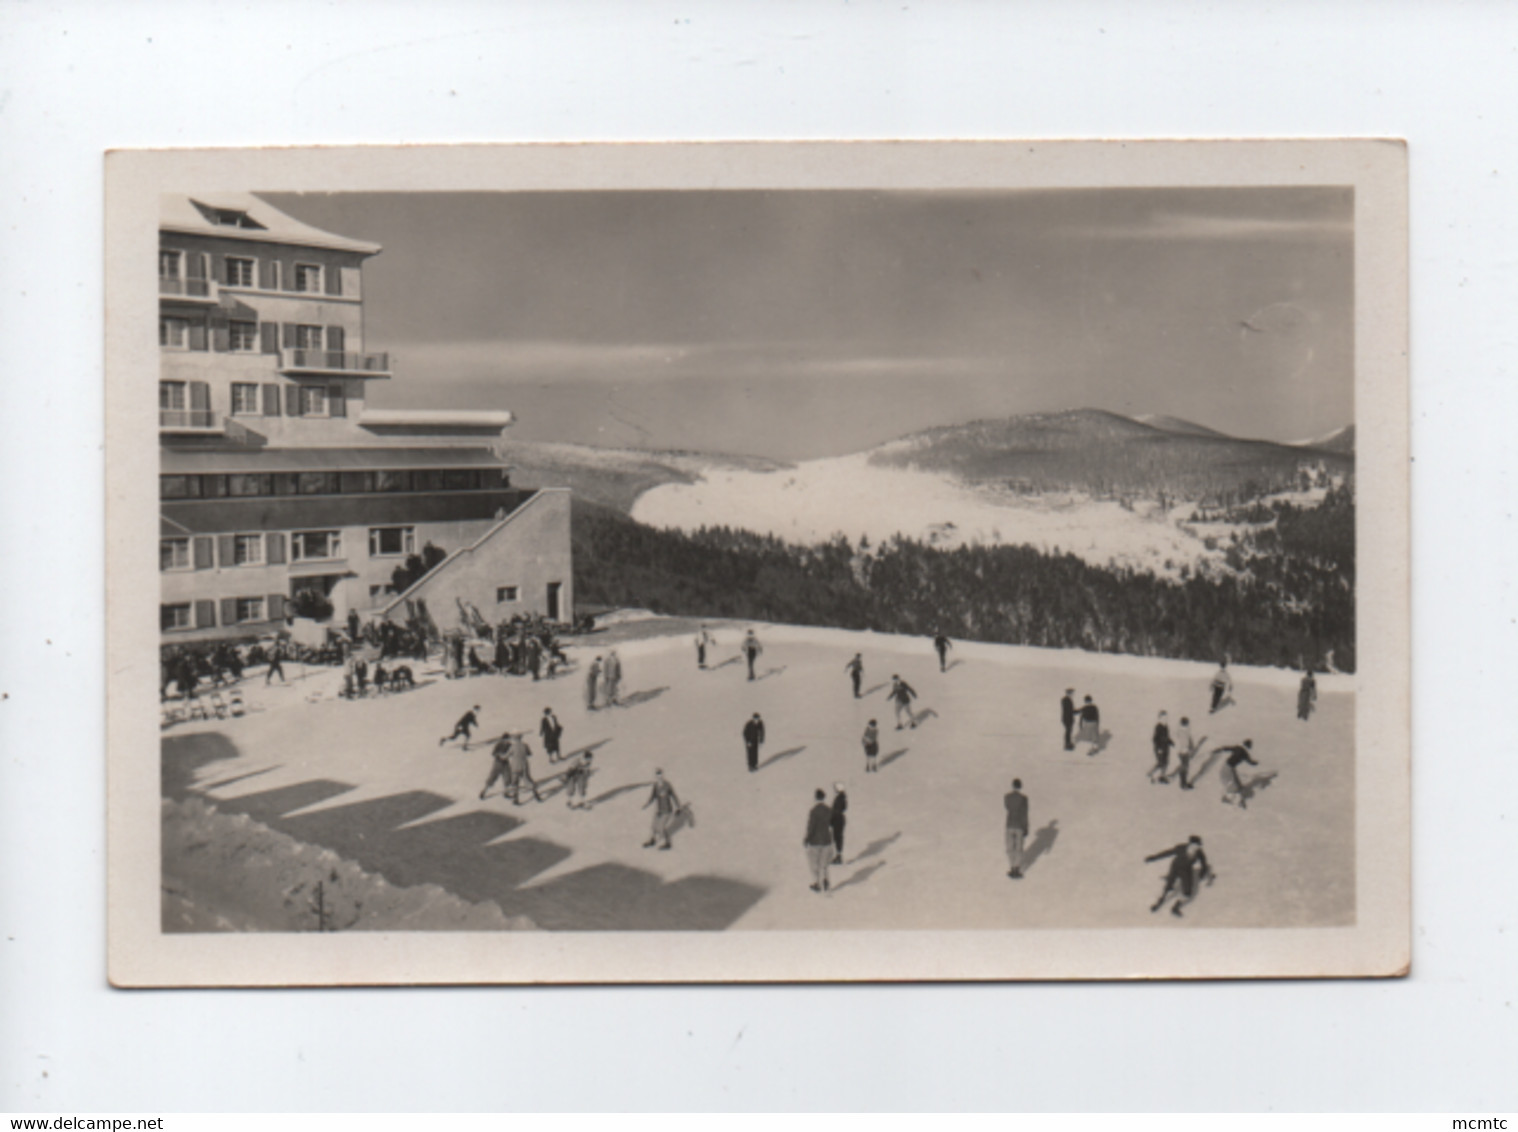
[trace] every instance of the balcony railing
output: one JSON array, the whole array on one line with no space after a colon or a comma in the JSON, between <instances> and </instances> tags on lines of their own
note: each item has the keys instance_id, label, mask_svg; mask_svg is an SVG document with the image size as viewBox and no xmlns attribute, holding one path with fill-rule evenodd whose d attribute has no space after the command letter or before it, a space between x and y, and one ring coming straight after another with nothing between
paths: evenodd
<instances>
[{"instance_id":1,"label":"balcony railing","mask_svg":"<svg viewBox=\"0 0 1518 1132\"><path fill-rule=\"evenodd\" d=\"M215 300L214 283L210 279L159 275L159 295L191 299Z\"/></svg>"},{"instance_id":2,"label":"balcony railing","mask_svg":"<svg viewBox=\"0 0 1518 1132\"><path fill-rule=\"evenodd\" d=\"M160 428L174 430L201 430L210 431L220 428L216 412L208 409L182 409L178 410L160 409Z\"/></svg>"},{"instance_id":3,"label":"balcony railing","mask_svg":"<svg viewBox=\"0 0 1518 1132\"><path fill-rule=\"evenodd\" d=\"M284 372L350 373L380 375L388 375L390 371L389 353L366 353L297 348L285 349L282 368Z\"/></svg>"}]
</instances>

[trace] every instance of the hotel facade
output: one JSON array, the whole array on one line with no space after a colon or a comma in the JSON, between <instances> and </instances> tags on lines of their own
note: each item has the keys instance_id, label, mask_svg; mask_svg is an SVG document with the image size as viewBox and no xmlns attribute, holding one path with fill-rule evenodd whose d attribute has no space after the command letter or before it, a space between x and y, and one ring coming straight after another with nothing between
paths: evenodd
<instances>
[{"instance_id":1,"label":"hotel facade","mask_svg":"<svg viewBox=\"0 0 1518 1132\"><path fill-rule=\"evenodd\" d=\"M574 609L568 489L515 489L500 440L512 417L506 411L386 410L367 406L374 386L394 380L391 357L370 347L364 334L363 263L381 247L308 227L253 195L164 196L159 245L160 626L163 642L254 638L284 628L302 591L315 591L330 602L339 623L350 614L406 620L423 600L437 627L455 626L461 604L493 622L522 612L568 622ZM447 557L422 580L399 593L392 584L396 568L431 544Z\"/></svg>"}]
</instances>

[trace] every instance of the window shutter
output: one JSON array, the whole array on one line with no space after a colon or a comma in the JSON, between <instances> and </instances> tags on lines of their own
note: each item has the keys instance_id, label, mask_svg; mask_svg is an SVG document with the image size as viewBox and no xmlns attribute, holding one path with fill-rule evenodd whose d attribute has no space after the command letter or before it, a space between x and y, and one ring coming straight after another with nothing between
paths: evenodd
<instances>
[{"instance_id":1,"label":"window shutter","mask_svg":"<svg viewBox=\"0 0 1518 1132\"><path fill-rule=\"evenodd\" d=\"M192 350L203 351L207 349L207 329L204 321L194 321L189 324L188 331L189 348Z\"/></svg>"},{"instance_id":2,"label":"window shutter","mask_svg":"<svg viewBox=\"0 0 1518 1132\"><path fill-rule=\"evenodd\" d=\"M341 270L339 266L335 264L324 265L322 273L325 285L325 293L329 295L338 296L342 295Z\"/></svg>"},{"instance_id":3,"label":"window shutter","mask_svg":"<svg viewBox=\"0 0 1518 1132\"><path fill-rule=\"evenodd\" d=\"M212 333L212 340L214 352L230 352L229 328L225 322L221 322L214 326Z\"/></svg>"},{"instance_id":4,"label":"window shutter","mask_svg":"<svg viewBox=\"0 0 1518 1132\"><path fill-rule=\"evenodd\" d=\"M286 415L293 417L301 416L300 395L300 387L294 383L285 387Z\"/></svg>"},{"instance_id":5,"label":"window shutter","mask_svg":"<svg viewBox=\"0 0 1518 1132\"><path fill-rule=\"evenodd\" d=\"M285 615L284 605L285 601L285 595L278 593L274 593L267 596L267 615L270 620L282 620Z\"/></svg>"},{"instance_id":6,"label":"window shutter","mask_svg":"<svg viewBox=\"0 0 1518 1132\"><path fill-rule=\"evenodd\" d=\"M233 625L237 623L236 598L223 598L221 601L221 623L224 625Z\"/></svg>"},{"instance_id":7,"label":"window shutter","mask_svg":"<svg viewBox=\"0 0 1518 1132\"><path fill-rule=\"evenodd\" d=\"M195 570L210 569L213 565L213 539L209 537L194 537L193 542L193 561Z\"/></svg>"},{"instance_id":8,"label":"window shutter","mask_svg":"<svg viewBox=\"0 0 1518 1132\"><path fill-rule=\"evenodd\" d=\"M197 600L195 604L195 628L215 627L215 602L211 600Z\"/></svg>"},{"instance_id":9,"label":"window shutter","mask_svg":"<svg viewBox=\"0 0 1518 1132\"><path fill-rule=\"evenodd\" d=\"M259 281L261 289L268 290L276 290L277 260L259 260Z\"/></svg>"},{"instance_id":10,"label":"window shutter","mask_svg":"<svg viewBox=\"0 0 1518 1132\"><path fill-rule=\"evenodd\" d=\"M206 279L206 261L203 253L188 253L186 257L187 277L195 279Z\"/></svg>"},{"instance_id":11,"label":"window shutter","mask_svg":"<svg viewBox=\"0 0 1518 1132\"><path fill-rule=\"evenodd\" d=\"M235 538L231 535L221 535L217 537L218 549L218 563L222 568L234 566L235 561Z\"/></svg>"},{"instance_id":12,"label":"window shutter","mask_svg":"<svg viewBox=\"0 0 1518 1132\"><path fill-rule=\"evenodd\" d=\"M263 389L263 415L267 417L277 417L281 415L280 396L280 386L276 384L264 384Z\"/></svg>"},{"instance_id":13,"label":"window shutter","mask_svg":"<svg viewBox=\"0 0 1518 1132\"><path fill-rule=\"evenodd\" d=\"M208 410L211 404L209 383L200 381L193 381L189 383L190 405L191 410Z\"/></svg>"},{"instance_id":14,"label":"window shutter","mask_svg":"<svg viewBox=\"0 0 1518 1132\"><path fill-rule=\"evenodd\" d=\"M286 349L294 349L297 345L296 324L290 323L283 323L283 344Z\"/></svg>"},{"instance_id":15,"label":"window shutter","mask_svg":"<svg viewBox=\"0 0 1518 1132\"><path fill-rule=\"evenodd\" d=\"M328 396L329 416L334 417L347 417L345 393L344 386L340 383L334 383L329 387Z\"/></svg>"},{"instance_id":16,"label":"window shutter","mask_svg":"<svg viewBox=\"0 0 1518 1132\"><path fill-rule=\"evenodd\" d=\"M285 538L282 533L270 532L266 534L266 562L271 565L280 565L285 563Z\"/></svg>"},{"instance_id":17,"label":"window shutter","mask_svg":"<svg viewBox=\"0 0 1518 1132\"><path fill-rule=\"evenodd\" d=\"M260 349L263 354L275 355L279 354L279 342L278 338L279 332L278 324L269 322L260 323Z\"/></svg>"},{"instance_id":18,"label":"window shutter","mask_svg":"<svg viewBox=\"0 0 1518 1132\"><path fill-rule=\"evenodd\" d=\"M341 352L345 350L345 329L341 326L328 326L326 336L326 347L329 352Z\"/></svg>"}]
</instances>

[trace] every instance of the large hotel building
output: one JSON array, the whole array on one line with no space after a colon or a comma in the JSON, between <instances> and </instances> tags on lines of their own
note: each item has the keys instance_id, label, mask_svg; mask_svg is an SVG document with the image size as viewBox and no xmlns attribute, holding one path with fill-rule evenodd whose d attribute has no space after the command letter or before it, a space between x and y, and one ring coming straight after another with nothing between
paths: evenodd
<instances>
[{"instance_id":1,"label":"large hotel building","mask_svg":"<svg viewBox=\"0 0 1518 1132\"><path fill-rule=\"evenodd\" d=\"M457 625L457 607L470 604L489 622L523 612L568 621L573 605L568 490L514 490L499 442L512 417L505 411L386 410L367 407L372 384L393 380L391 359L365 339L362 267L380 246L313 229L252 195L164 196L161 216L158 272L160 303L160 620L163 640L253 638L283 626L301 590L316 590L334 606L334 618L388 616L402 622L423 602L438 626ZM395 569L430 543L448 555L441 564L401 594L392 586Z\"/></svg>"}]
</instances>

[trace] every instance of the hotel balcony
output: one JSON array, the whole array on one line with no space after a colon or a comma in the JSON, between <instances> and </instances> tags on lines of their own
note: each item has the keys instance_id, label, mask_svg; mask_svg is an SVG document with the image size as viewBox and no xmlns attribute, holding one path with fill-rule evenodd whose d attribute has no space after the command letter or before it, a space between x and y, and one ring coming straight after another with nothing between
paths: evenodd
<instances>
[{"instance_id":1,"label":"hotel balcony","mask_svg":"<svg viewBox=\"0 0 1518 1132\"><path fill-rule=\"evenodd\" d=\"M281 372L288 375L345 375L369 378L388 378L390 374L390 362L388 353L366 353L295 348L282 350Z\"/></svg>"},{"instance_id":2,"label":"hotel balcony","mask_svg":"<svg viewBox=\"0 0 1518 1132\"><path fill-rule=\"evenodd\" d=\"M159 274L159 287L160 297L182 302L202 303L213 304L219 301L217 286L214 280L163 275Z\"/></svg>"},{"instance_id":3,"label":"hotel balcony","mask_svg":"<svg viewBox=\"0 0 1518 1132\"><path fill-rule=\"evenodd\" d=\"M225 420L211 409L160 409L160 433L195 435L220 435L226 431Z\"/></svg>"}]
</instances>

